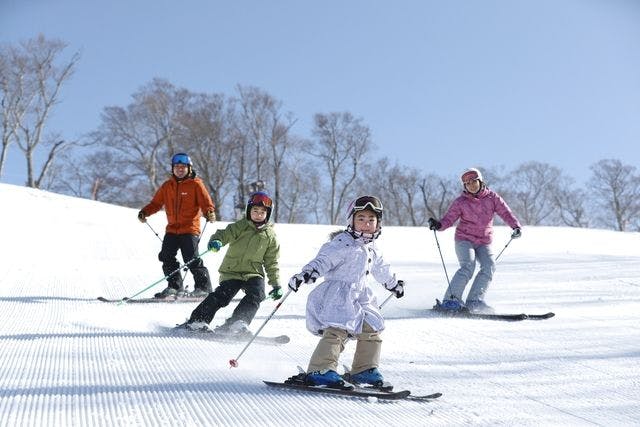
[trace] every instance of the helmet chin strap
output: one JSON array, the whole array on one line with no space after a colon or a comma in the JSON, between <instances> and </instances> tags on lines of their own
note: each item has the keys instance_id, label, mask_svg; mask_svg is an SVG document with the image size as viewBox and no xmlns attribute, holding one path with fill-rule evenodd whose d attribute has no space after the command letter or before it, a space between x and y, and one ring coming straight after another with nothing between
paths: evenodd
<instances>
[{"instance_id":1,"label":"helmet chin strap","mask_svg":"<svg viewBox=\"0 0 640 427\"><path fill-rule=\"evenodd\" d=\"M347 228L347 232L348 232L356 239L361 239L365 241L365 242L369 242L374 240L378 238L381 233L381 229L377 229L374 233L367 233L356 231L350 224Z\"/></svg>"}]
</instances>

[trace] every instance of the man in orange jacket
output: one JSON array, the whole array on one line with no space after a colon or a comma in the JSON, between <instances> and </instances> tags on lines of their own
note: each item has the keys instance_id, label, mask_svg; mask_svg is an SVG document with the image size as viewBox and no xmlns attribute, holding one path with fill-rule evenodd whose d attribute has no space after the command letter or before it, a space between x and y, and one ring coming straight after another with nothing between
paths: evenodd
<instances>
[{"instance_id":1,"label":"man in orange jacket","mask_svg":"<svg viewBox=\"0 0 640 427\"><path fill-rule=\"evenodd\" d=\"M188 262L198 254L198 247L200 232L200 212L210 222L214 222L216 218L214 206L202 180L195 175L189 155L179 152L172 157L172 176L162 184L149 204L142 208L138 215L138 219L144 223L147 217L157 212L164 206L168 222L159 256L164 274L168 275L180 267L176 257L179 248L184 262ZM209 272L199 258L188 266L195 280L195 290L189 295L205 297L212 290ZM168 287L154 296L157 298L164 298L185 293L180 272L176 272L168 278Z\"/></svg>"}]
</instances>

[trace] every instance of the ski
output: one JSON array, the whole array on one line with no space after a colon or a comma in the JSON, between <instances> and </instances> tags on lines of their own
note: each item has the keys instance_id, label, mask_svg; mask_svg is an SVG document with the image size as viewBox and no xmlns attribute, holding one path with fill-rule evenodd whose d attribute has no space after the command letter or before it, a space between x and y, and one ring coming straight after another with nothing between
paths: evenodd
<instances>
[{"instance_id":1,"label":"ski","mask_svg":"<svg viewBox=\"0 0 640 427\"><path fill-rule=\"evenodd\" d=\"M472 312L465 308L457 311L447 310L440 308L440 302L436 299L436 304L432 309L428 309L428 312L437 316L443 317L458 318L481 319L486 320L509 321L538 320L543 320L551 318L555 316L555 313L551 312L540 314L514 313L480 313Z\"/></svg>"},{"instance_id":2,"label":"ski","mask_svg":"<svg viewBox=\"0 0 640 427\"><path fill-rule=\"evenodd\" d=\"M350 367L343 365L345 372L342 376L349 384L352 384L361 389L368 390L374 390L382 392L392 392L394 387L391 383L387 382L386 381L379 385L370 385L362 386L352 381L351 378ZM433 393L433 394L417 396L413 395L406 396L404 399L408 400L425 401L432 400L440 397L443 393ZM288 381L292 381L291 377Z\"/></svg>"},{"instance_id":3,"label":"ski","mask_svg":"<svg viewBox=\"0 0 640 427\"><path fill-rule=\"evenodd\" d=\"M220 333L210 329L191 330L186 328L181 325L177 325L175 328L171 328L172 333L183 336L192 337L227 343L245 343L251 340L254 336L236 336L229 334ZM267 345L281 345L290 342L290 337L286 335L270 336L263 336L259 335L254 338L252 342Z\"/></svg>"},{"instance_id":4,"label":"ski","mask_svg":"<svg viewBox=\"0 0 640 427\"><path fill-rule=\"evenodd\" d=\"M101 296L96 299L99 301L110 303L117 303L124 302L128 304L131 303L138 303L142 304L153 303L186 303L199 302L203 301L205 297L176 296L172 296L164 298L141 298L131 299L126 297L119 299L109 299Z\"/></svg>"},{"instance_id":5,"label":"ski","mask_svg":"<svg viewBox=\"0 0 640 427\"><path fill-rule=\"evenodd\" d=\"M267 386L297 390L340 395L349 397L372 398L391 400L409 400L427 402L440 397L443 393L435 393L427 395L418 396L412 395L410 390L393 391L393 386L387 382L380 386L361 386L346 382L342 385L337 385L332 387L326 386L317 386L306 384L304 380L305 375L303 372L295 376L289 378L283 382L263 381Z\"/></svg>"},{"instance_id":6,"label":"ski","mask_svg":"<svg viewBox=\"0 0 640 427\"><path fill-rule=\"evenodd\" d=\"M513 313L515 314L493 313L473 313L465 310L463 311L452 312L435 309L430 309L429 312L441 317L457 318L478 319L504 321L512 321L535 320L543 320L551 318L555 316L555 313L551 312L541 314Z\"/></svg>"},{"instance_id":7,"label":"ski","mask_svg":"<svg viewBox=\"0 0 640 427\"><path fill-rule=\"evenodd\" d=\"M303 391L331 394L351 397L370 398L374 398L390 400L396 400L405 399L410 396L410 390L394 391L384 391L373 389L366 389L357 387L351 388L337 388L322 386L313 386L300 383L291 383L281 382L263 381L268 386Z\"/></svg>"},{"instance_id":8,"label":"ski","mask_svg":"<svg viewBox=\"0 0 640 427\"><path fill-rule=\"evenodd\" d=\"M385 393L393 393L393 385L385 382L382 386L365 386L355 385L357 389L366 390L373 390ZM416 395L410 394L402 399L408 400L423 401L427 401L436 399L442 396L442 393L439 392L426 395Z\"/></svg>"}]
</instances>

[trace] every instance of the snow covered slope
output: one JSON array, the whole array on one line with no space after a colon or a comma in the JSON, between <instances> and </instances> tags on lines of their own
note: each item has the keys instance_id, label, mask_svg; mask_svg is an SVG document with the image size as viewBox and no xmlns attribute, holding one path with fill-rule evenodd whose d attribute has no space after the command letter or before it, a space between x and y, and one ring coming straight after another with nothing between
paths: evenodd
<instances>
[{"instance_id":1,"label":"snow covered slope","mask_svg":"<svg viewBox=\"0 0 640 427\"><path fill-rule=\"evenodd\" d=\"M266 388L262 380L281 380L297 372L296 365L305 367L318 339L304 329L304 308L309 286L290 296L263 330L263 335L289 334L291 342L282 346L251 345L239 360L239 367L230 369L228 361L238 355L244 345L217 343L194 338L171 336L166 330L188 317L195 304L111 305L96 301L96 296L120 297L136 293L163 276L157 258L160 242L148 227L135 219L138 211L0 183L2 239L0 253L0 426L96 425L101 426L157 425L182 426L286 426L563 425L640 425L640 234L597 230L525 227L522 238L511 243L500 259L488 300L500 312L556 312L556 317L543 321L505 322L428 318L424 312L446 289L446 281L433 233L424 228L385 227L380 241L388 259L408 284L405 298L387 303L381 370L386 379L417 394L444 392L444 396L432 403L370 401ZM335 226L278 225L282 249L282 278L288 278L313 256ZM456 269L452 230L438 234L450 277ZM251 328L257 329L276 306L268 299L262 306ZM494 249L497 254L508 241L509 230L497 227ZM204 255L214 279L223 253ZM161 214L150 217L150 224L162 237L165 220ZM349 343L341 361L349 366L355 344ZM219 311L214 326L232 312L232 306ZM227 223L208 224L202 246L214 229ZM381 302L388 294L382 287L376 287ZM160 285L146 292L145 297L164 287Z\"/></svg>"}]
</instances>

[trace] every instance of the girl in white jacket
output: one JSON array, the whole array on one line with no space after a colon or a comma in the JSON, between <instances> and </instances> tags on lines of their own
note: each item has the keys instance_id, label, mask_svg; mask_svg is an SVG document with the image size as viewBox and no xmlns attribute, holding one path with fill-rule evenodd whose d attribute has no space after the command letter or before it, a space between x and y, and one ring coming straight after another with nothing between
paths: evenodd
<instances>
[{"instance_id":1,"label":"girl in white jacket","mask_svg":"<svg viewBox=\"0 0 640 427\"><path fill-rule=\"evenodd\" d=\"M303 282L309 284L322 276L326 279L309 294L306 310L306 324L309 331L322 337L311 358L304 381L308 384L341 387L349 386L337 372L338 359L348 339L357 339L357 344L349 379L352 383L379 385L383 384L383 378L378 369L381 346L380 332L384 329L384 320L379 310L377 301L367 282L370 275L398 297L404 296L404 282L391 273L390 267L384 260L374 240L380 235L383 206L380 200L373 196L362 196L352 201L347 212L347 229L339 233L321 247L316 257L303 267L301 272L293 276L289 282L289 287L296 292Z\"/></svg>"}]
</instances>

